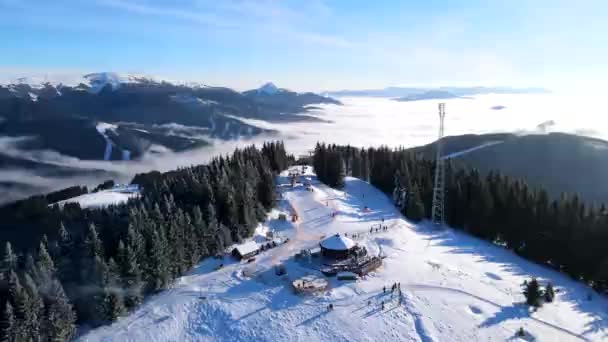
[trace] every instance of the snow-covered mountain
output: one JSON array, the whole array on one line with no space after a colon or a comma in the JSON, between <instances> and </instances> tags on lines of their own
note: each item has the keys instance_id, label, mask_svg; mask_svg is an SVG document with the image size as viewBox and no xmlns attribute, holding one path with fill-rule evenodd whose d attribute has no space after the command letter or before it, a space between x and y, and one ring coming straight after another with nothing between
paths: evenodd
<instances>
[{"instance_id":1,"label":"snow-covered mountain","mask_svg":"<svg viewBox=\"0 0 608 342\"><path fill-rule=\"evenodd\" d=\"M272 82L268 82L261 86L258 90L259 93L264 93L270 95L272 95L278 92L280 90Z\"/></svg>"},{"instance_id":2,"label":"snow-covered mountain","mask_svg":"<svg viewBox=\"0 0 608 342\"><path fill-rule=\"evenodd\" d=\"M249 90L241 93L246 97L254 101L259 105L271 108L281 108L284 112L280 115L301 111L304 109L310 109L306 106L317 104L333 104L340 105L341 103L333 98L324 96L309 92L301 93L295 92L284 88L280 88L271 82L269 82L256 89Z\"/></svg>"},{"instance_id":3,"label":"snow-covered mountain","mask_svg":"<svg viewBox=\"0 0 608 342\"><path fill-rule=\"evenodd\" d=\"M111 86L113 90L118 89L123 83L127 83L129 81L129 77L122 77L115 73L107 72L103 72L99 73L92 73L83 76L88 82L90 87L90 91L97 93L104 87L107 85Z\"/></svg>"},{"instance_id":4,"label":"snow-covered mountain","mask_svg":"<svg viewBox=\"0 0 608 342\"><path fill-rule=\"evenodd\" d=\"M280 200L266 222L259 226L253 241L263 242L269 229L290 242L261 253L253 262L237 262L227 255L221 260L209 258L200 263L190 274L179 279L172 288L151 298L138 309L109 326L99 328L80 336L81 341L366 341L605 341L608 337L607 298L590 292L588 287L560 273L524 260L510 251L451 229L438 230L424 223L414 224L404 219L385 195L365 181L347 177L344 191L334 190L318 182L310 170L301 181L312 184L310 192L300 183L290 188L287 170L279 178ZM313 259L303 258L298 260L293 256L301 250L318 246L320 238L336 233L353 239L370 253L384 258L382 267L355 281L343 281L322 275ZM521 282L535 276L541 283L552 282L556 289L556 300L535 311L528 310L521 292ZM294 294L292 281L304 276L327 279L330 287L315 295ZM280 214L290 215L294 211L300 215L296 223L279 220ZM287 275L275 275L275 265L285 265ZM524 332L523 336L516 335L520 327ZM392 284L400 285L391 291ZM376 230L380 225L388 228Z\"/></svg>"},{"instance_id":5,"label":"snow-covered mountain","mask_svg":"<svg viewBox=\"0 0 608 342\"><path fill-rule=\"evenodd\" d=\"M133 158L140 156L152 145L160 145L172 150L183 150L207 144L209 139L235 140L272 132L244 122L240 118L251 118L269 121L302 120L319 120L304 114L310 104L330 102L335 100L309 93L300 94L277 88L271 83L265 85L258 91L241 93L228 88L210 87L199 84L176 84L147 77L119 74L111 72L84 74L83 81L76 86L49 83L41 84L28 84L25 78L16 83L0 87L0 136L30 136L37 141L36 148L48 149L82 159L123 159L125 150ZM100 123L112 124L116 127L107 134L98 135L95 129ZM170 123L180 127L179 134L174 130L166 128ZM62 134L61 128L74 128L70 135Z\"/></svg>"}]
</instances>

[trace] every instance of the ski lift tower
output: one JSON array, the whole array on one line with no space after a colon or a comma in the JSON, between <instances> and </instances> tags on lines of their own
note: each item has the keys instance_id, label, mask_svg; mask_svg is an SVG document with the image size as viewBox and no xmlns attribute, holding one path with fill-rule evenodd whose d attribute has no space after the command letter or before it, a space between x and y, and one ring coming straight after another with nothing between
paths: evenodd
<instances>
[{"instance_id":1,"label":"ski lift tower","mask_svg":"<svg viewBox=\"0 0 608 342\"><path fill-rule=\"evenodd\" d=\"M444 209L445 187L445 165L444 160L442 157L442 140L444 133L445 103L439 103L439 117L440 121L439 134L436 146L436 163L434 185L433 191L432 214L431 218L433 223L441 226L445 224Z\"/></svg>"}]
</instances>

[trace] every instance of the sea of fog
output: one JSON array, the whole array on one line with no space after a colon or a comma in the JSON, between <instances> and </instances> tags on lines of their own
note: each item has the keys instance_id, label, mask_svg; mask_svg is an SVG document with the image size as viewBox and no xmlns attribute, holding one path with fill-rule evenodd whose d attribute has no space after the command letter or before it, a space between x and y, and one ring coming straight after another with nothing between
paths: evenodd
<instances>
[{"instance_id":1,"label":"sea of fog","mask_svg":"<svg viewBox=\"0 0 608 342\"><path fill-rule=\"evenodd\" d=\"M84 173L72 179L43 177L30 170L0 170L0 183L18 181L32 185L39 192L53 190L76 184L92 186L99 183L109 176L86 177L86 169L105 170L115 181L128 182L135 173L156 170L163 171L206 162L213 156L230 153L234 148L255 143L259 145L265 140L283 139L289 152L299 155L308 153L318 141L357 146L377 146L381 145L410 147L433 142L438 135L438 102L446 102L445 135L494 133L492 132L539 133L538 124L550 122L546 127L548 132L559 131L608 139L608 129L604 123L606 119L605 110L597 105L600 97L578 96L563 94L530 95L487 95L459 99L400 102L384 98L340 98L344 105L324 105L318 106L309 113L324 121L305 121L293 123L272 123L256 120L242 120L254 125L279 131L278 135L267 136L231 141L214 141L213 146L181 153L147 154L141 160L128 162L86 161L61 155L52 151L39 151L29 152L17 150L9 139L0 137L0 153L42 162L82 169ZM24 194L0 187L0 192L7 198L13 199L33 194L31 190Z\"/></svg>"},{"instance_id":2,"label":"sea of fog","mask_svg":"<svg viewBox=\"0 0 608 342\"><path fill-rule=\"evenodd\" d=\"M445 135L478 134L500 132L527 133L539 132L538 124L550 122L546 131L560 131L608 139L608 128L604 124L606 119L602 109L596 106L598 99L590 99L579 96L547 94L536 95L485 95L472 98L400 102L384 98L340 98L344 106L326 105L313 112L315 116L332 122L326 123L309 122L285 124L274 124L254 123L281 131L286 137L285 141L291 152L300 153L314 147L315 141L321 141L358 146L375 146L382 145L410 147L430 143L437 139L439 122L438 115L438 102L446 103Z\"/></svg>"}]
</instances>

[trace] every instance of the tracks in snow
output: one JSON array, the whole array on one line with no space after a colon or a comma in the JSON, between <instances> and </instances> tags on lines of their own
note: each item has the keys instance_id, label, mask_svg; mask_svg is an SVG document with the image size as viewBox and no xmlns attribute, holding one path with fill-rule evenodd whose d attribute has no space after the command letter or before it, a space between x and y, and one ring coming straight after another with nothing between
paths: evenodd
<instances>
[{"instance_id":1,"label":"tracks in snow","mask_svg":"<svg viewBox=\"0 0 608 342\"><path fill-rule=\"evenodd\" d=\"M418 290L425 291L425 290L432 291L444 291L464 295L478 300L486 303L495 307L502 309L504 306L492 301L469 292L459 289L447 287L433 285L419 284L402 284L403 287L414 291ZM529 319L546 327L552 328L556 330L571 336L572 337L585 341L590 341L588 338L580 334L578 334L569 330L535 317L527 317Z\"/></svg>"}]
</instances>

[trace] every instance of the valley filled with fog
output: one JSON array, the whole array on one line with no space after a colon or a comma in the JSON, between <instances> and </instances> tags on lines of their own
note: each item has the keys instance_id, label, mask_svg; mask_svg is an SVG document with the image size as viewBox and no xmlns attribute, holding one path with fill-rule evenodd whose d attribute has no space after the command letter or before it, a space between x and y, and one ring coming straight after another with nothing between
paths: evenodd
<instances>
[{"instance_id":1,"label":"valley filled with fog","mask_svg":"<svg viewBox=\"0 0 608 342\"><path fill-rule=\"evenodd\" d=\"M538 133L543 131L538 126L544 123L546 133L556 131L584 135L604 139L608 138L608 130L605 126L600 107L596 107L598 99L572 95L542 94L522 95L483 95L470 98L405 102L399 102L383 98L340 98L344 106L325 105L316 113L321 118L332 121L332 123L297 123L285 125L267 125L263 127L277 129L287 136L285 141L290 151L299 153L313 147L316 141L321 141L358 146L375 146L382 145L411 147L434 142L438 133L437 103L446 102L445 135L477 134L503 132L516 133Z\"/></svg>"},{"instance_id":2,"label":"valley filled with fog","mask_svg":"<svg viewBox=\"0 0 608 342\"><path fill-rule=\"evenodd\" d=\"M203 163L213 156L229 153L236 147L254 143L259 145L265 140L283 139L289 152L298 155L307 154L314 146L317 141L358 146L377 146L382 145L410 147L431 143L436 139L438 127L437 106L439 102L446 102L446 135L453 135L507 132L524 134L557 131L585 135L604 139L608 138L608 133L601 110L596 107L597 98L564 94L520 94L516 95L482 95L470 98L400 102L384 98L362 97L345 97L339 99L344 105L325 104L316 106L308 113L323 120L318 122L311 121L274 123L258 120L237 118L245 123L280 132L248 139L230 140L209 139L213 146L177 153L147 153L138 161L89 161L61 155L53 151L20 151L15 144L16 138L0 138L0 153L12 157L79 170L74 176L39 174L35 170L13 168L0 171L0 185L19 179L23 187L7 187L1 191L5 194L3 202L45 191L57 190L74 184L92 186L110 178L120 182L128 182L136 173L152 170L166 171L180 167Z\"/></svg>"}]
</instances>

